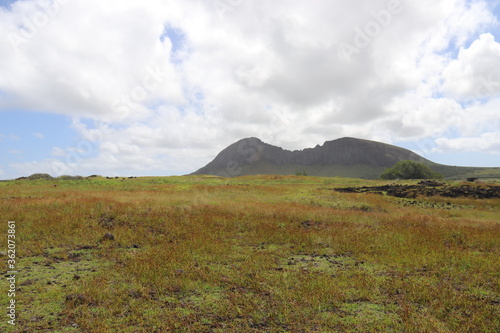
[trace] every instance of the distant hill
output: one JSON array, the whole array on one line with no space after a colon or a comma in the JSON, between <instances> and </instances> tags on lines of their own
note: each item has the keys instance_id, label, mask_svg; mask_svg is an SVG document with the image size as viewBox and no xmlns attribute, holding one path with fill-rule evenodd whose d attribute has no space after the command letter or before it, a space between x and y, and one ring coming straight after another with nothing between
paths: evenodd
<instances>
[{"instance_id":1,"label":"distant hill","mask_svg":"<svg viewBox=\"0 0 500 333\"><path fill-rule=\"evenodd\" d=\"M326 141L323 145L301 150L291 151L265 143L257 138L247 138L237 141L220 152L210 163L193 173L231 177L243 175L266 174L293 175L300 171L312 176L365 178L370 179L377 179L385 169L392 166L399 161L410 160L421 162L448 178L479 177L491 177L500 178L500 168L489 168L457 167L438 164L426 159L412 151L396 146L374 141L346 137L331 141Z\"/></svg>"}]
</instances>

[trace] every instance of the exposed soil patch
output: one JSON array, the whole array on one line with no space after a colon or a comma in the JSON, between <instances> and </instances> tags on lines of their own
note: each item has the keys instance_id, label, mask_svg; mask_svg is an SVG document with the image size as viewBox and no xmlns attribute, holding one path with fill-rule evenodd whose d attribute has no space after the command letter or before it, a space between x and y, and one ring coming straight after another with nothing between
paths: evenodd
<instances>
[{"instance_id":1,"label":"exposed soil patch","mask_svg":"<svg viewBox=\"0 0 500 333\"><path fill-rule=\"evenodd\" d=\"M415 185L409 185L393 184L380 186L366 187L357 187L339 188L333 189L339 192L348 193L371 193L384 194L400 198L415 198L418 196L426 196L424 197L438 196L454 198L464 197L481 199L500 198L500 186L484 185L472 185L466 184L458 186L452 186L444 183L433 181L422 181Z\"/></svg>"},{"instance_id":2,"label":"exposed soil patch","mask_svg":"<svg viewBox=\"0 0 500 333\"><path fill-rule=\"evenodd\" d=\"M356 260L348 255L330 255L322 254L324 255L312 254L298 254L300 255L295 255L283 261L283 265L276 270L282 271L283 269L288 270L298 270L302 272L320 272L332 274L339 270L346 270L353 267L357 267L365 263Z\"/></svg>"}]
</instances>

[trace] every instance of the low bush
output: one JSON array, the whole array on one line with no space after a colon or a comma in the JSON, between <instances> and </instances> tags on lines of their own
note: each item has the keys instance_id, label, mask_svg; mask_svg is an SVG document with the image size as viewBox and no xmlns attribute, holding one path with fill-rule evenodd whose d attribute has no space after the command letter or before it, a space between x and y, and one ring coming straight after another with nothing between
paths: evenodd
<instances>
[{"instance_id":1,"label":"low bush","mask_svg":"<svg viewBox=\"0 0 500 333\"><path fill-rule=\"evenodd\" d=\"M44 173L36 173L27 177L28 180L40 180L38 179L50 180L54 179L53 177L48 174Z\"/></svg>"},{"instance_id":2,"label":"low bush","mask_svg":"<svg viewBox=\"0 0 500 333\"><path fill-rule=\"evenodd\" d=\"M397 162L392 168L387 169L381 174L380 178L385 180L400 179L441 179L444 177L442 175L434 171L424 164L419 162L408 160Z\"/></svg>"}]
</instances>

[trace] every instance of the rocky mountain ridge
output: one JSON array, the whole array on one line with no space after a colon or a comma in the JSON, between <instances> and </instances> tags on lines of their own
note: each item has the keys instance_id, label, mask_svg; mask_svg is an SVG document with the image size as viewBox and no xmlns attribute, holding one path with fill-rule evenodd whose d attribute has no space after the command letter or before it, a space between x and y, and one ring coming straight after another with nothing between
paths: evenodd
<instances>
[{"instance_id":1,"label":"rocky mountain ridge","mask_svg":"<svg viewBox=\"0 0 500 333\"><path fill-rule=\"evenodd\" d=\"M460 179L471 177L500 178L500 168L490 168L460 167L437 164L407 149L375 141L346 137L326 142L322 145L317 145L313 148L292 151L268 144L254 137L239 140L221 151L212 161L192 174L214 175L228 177L247 175L265 174L286 175L305 174L313 176L334 177L345 177L377 179L384 170L403 160L411 160L423 163L450 179Z\"/></svg>"}]
</instances>

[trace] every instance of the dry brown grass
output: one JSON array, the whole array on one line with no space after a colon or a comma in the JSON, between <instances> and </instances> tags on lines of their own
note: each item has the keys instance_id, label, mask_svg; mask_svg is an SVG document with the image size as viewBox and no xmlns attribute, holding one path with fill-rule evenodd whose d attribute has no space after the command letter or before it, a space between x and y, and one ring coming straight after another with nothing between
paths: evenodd
<instances>
[{"instance_id":1,"label":"dry brown grass","mask_svg":"<svg viewBox=\"0 0 500 333\"><path fill-rule=\"evenodd\" d=\"M31 282L20 287L17 297L20 304L18 325L14 330L2 322L0 328L20 332L357 332L495 332L500 330L499 314L500 295L498 286L500 229L500 200L450 199L454 209L404 207L397 199L371 194L340 194L329 189L336 185L359 185L359 180L264 176L227 179L196 177L151 178L120 181L96 179L88 182L59 182L57 187L45 182L13 182L0 185L0 217L18 222L19 278L21 284L29 278ZM57 276L61 269L72 274ZM103 239L110 232L115 240ZM2 291L1 300L6 303L6 293Z\"/></svg>"}]
</instances>

